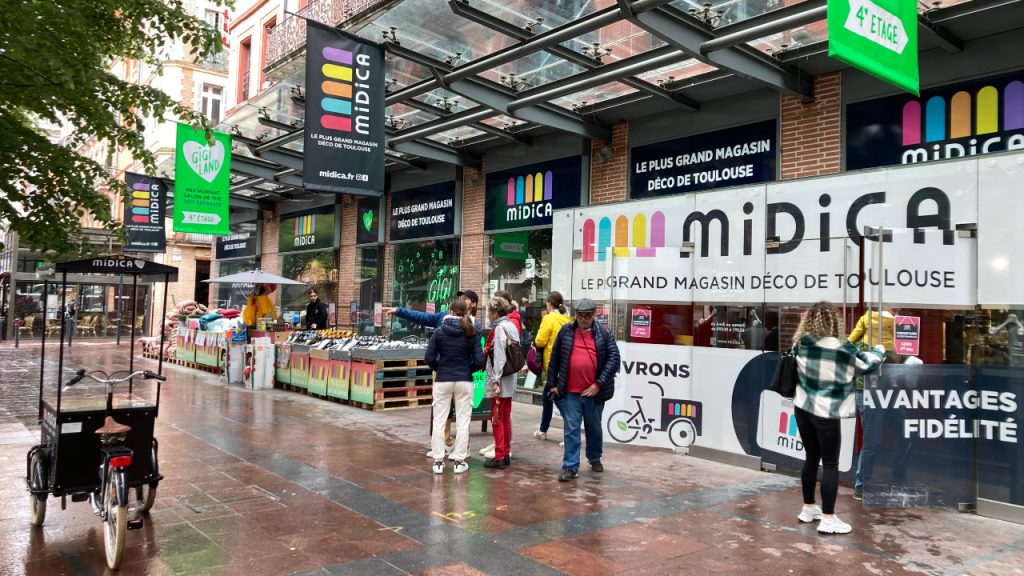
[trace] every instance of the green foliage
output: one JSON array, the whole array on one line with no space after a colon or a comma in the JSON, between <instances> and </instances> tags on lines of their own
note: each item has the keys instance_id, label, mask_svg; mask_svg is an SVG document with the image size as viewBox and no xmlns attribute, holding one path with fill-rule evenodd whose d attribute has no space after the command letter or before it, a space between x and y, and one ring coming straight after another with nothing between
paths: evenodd
<instances>
[{"instance_id":1,"label":"green foliage","mask_svg":"<svg viewBox=\"0 0 1024 576\"><path fill-rule=\"evenodd\" d=\"M90 213L102 226L121 233L109 199L96 190L102 186L125 196L126 188L100 163L78 153L74 148L92 137L109 144L109 149L125 151L151 171L155 170L153 155L145 148L143 118L178 119L207 127L201 115L178 104L176 100L156 87L135 85L117 78L109 69L118 59L135 59L159 68L161 48L179 39L192 48L194 57L204 58L221 49L219 33L185 10L183 0L0 0L0 211L0 220L20 236L21 244L59 256L83 253L81 219ZM74 135L65 142L53 143L39 126L42 122L73 127Z\"/></svg>"}]
</instances>

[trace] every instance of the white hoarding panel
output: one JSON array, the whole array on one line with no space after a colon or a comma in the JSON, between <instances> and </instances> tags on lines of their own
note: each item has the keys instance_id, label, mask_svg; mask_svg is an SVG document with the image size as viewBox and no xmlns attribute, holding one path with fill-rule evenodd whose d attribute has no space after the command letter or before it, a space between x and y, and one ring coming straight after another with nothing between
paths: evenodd
<instances>
[{"instance_id":1,"label":"white hoarding panel","mask_svg":"<svg viewBox=\"0 0 1024 576\"><path fill-rule=\"evenodd\" d=\"M574 210L559 210L554 213L553 218L551 262L550 274L551 290L561 292L566 303L570 303L578 297L572 291L573 252L569 247L574 245ZM538 295L538 298L546 298L546 295Z\"/></svg>"},{"instance_id":2,"label":"white hoarding panel","mask_svg":"<svg viewBox=\"0 0 1024 576\"><path fill-rule=\"evenodd\" d=\"M721 303L758 303L763 301L763 287L759 281L765 270L763 209L765 190L764 185L698 194L695 209L683 222L684 240L694 241L694 273L689 287L694 290L694 301Z\"/></svg>"},{"instance_id":3,"label":"white hoarding panel","mask_svg":"<svg viewBox=\"0 0 1024 576\"><path fill-rule=\"evenodd\" d=\"M978 237L978 301L982 306L1016 308L1024 306L1024 253L1018 240L1024 230L1024 154L1016 154L979 159L979 187L981 191L977 229Z\"/></svg>"},{"instance_id":4,"label":"white hoarding panel","mask_svg":"<svg viewBox=\"0 0 1024 576\"><path fill-rule=\"evenodd\" d=\"M941 307L963 308L975 306L977 240L934 229L918 230L896 229L885 231L885 240L880 256L877 241L871 242L865 255L866 301L878 302L880 297L884 304L898 306ZM860 278L852 274L848 279L853 289ZM877 265L880 257L882 266Z\"/></svg>"}]
</instances>

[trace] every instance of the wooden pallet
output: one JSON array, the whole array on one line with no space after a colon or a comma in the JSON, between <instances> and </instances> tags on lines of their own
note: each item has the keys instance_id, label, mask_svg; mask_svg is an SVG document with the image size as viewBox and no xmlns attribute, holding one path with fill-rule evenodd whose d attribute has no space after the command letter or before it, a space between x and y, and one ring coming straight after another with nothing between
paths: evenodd
<instances>
[{"instance_id":1,"label":"wooden pallet","mask_svg":"<svg viewBox=\"0 0 1024 576\"><path fill-rule=\"evenodd\" d=\"M432 403L432 396L418 396L416 397L406 397L378 400L371 404L364 403L350 400L349 404L353 406L369 410L377 411L415 408L425 406L430 406Z\"/></svg>"},{"instance_id":2,"label":"wooden pallet","mask_svg":"<svg viewBox=\"0 0 1024 576\"><path fill-rule=\"evenodd\" d=\"M419 398L432 398L432 385L426 385L402 387L380 388L374 390L374 401L398 399Z\"/></svg>"}]
</instances>

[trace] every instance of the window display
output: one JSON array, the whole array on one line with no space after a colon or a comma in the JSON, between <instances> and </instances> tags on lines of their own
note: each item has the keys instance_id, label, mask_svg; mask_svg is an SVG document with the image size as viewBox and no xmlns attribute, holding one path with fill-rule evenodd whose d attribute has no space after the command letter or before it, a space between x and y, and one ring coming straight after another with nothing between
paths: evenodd
<instances>
[{"instance_id":1,"label":"window display","mask_svg":"<svg viewBox=\"0 0 1024 576\"><path fill-rule=\"evenodd\" d=\"M281 314L285 321L294 324L300 322L309 301L308 293L309 289L316 289L320 299L328 304L330 318L334 317L337 295L337 284L338 274L335 251L307 252L281 255L281 275L302 282L306 285L288 285L279 287L281 301Z\"/></svg>"},{"instance_id":2,"label":"window display","mask_svg":"<svg viewBox=\"0 0 1024 576\"><path fill-rule=\"evenodd\" d=\"M247 295L252 292L253 284L223 284L217 283L211 285L215 293L215 305L219 308L240 308L245 305ZM218 261L216 277L224 276L241 272L252 270L257 267L256 258L247 258L238 260Z\"/></svg>"},{"instance_id":3,"label":"window display","mask_svg":"<svg viewBox=\"0 0 1024 576\"><path fill-rule=\"evenodd\" d=\"M357 264L356 269L356 282L358 289L355 317L350 320L356 333L360 335L374 335L377 331L373 315L375 303L382 301L383 255L383 246L367 246L356 249Z\"/></svg>"},{"instance_id":4,"label":"window display","mask_svg":"<svg viewBox=\"0 0 1024 576\"><path fill-rule=\"evenodd\" d=\"M526 340L535 335L540 323L542 313L545 309L544 301L551 288L550 277L552 232L550 228L534 230L500 233L489 236L489 259L488 263L489 295L498 290L507 290L518 303Z\"/></svg>"},{"instance_id":5,"label":"window display","mask_svg":"<svg viewBox=\"0 0 1024 576\"><path fill-rule=\"evenodd\" d=\"M392 305L430 313L444 311L448 301L459 291L459 243L456 238L396 244L394 248L394 270L392 288ZM393 316L391 328L392 340L408 336L427 336L426 328Z\"/></svg>"}]
</instances>

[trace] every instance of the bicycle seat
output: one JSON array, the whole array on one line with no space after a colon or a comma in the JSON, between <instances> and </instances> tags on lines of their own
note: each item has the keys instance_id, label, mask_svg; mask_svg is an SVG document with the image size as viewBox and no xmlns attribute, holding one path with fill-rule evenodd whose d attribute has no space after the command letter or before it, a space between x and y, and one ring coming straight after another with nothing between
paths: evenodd
<instances>
[{"instance_id":1,"label":"bicycle seat","mask_svg":"<svg viewBox=\"0 0 1024 576\"><path fill-rule=\"evenodd\" d=\"M110 416L107 416L102 427L101 427L94 432L97 434L103 435L112 434L125 434L131 430L130 426L119 423Z\"/></svg>"}]
</instances>

